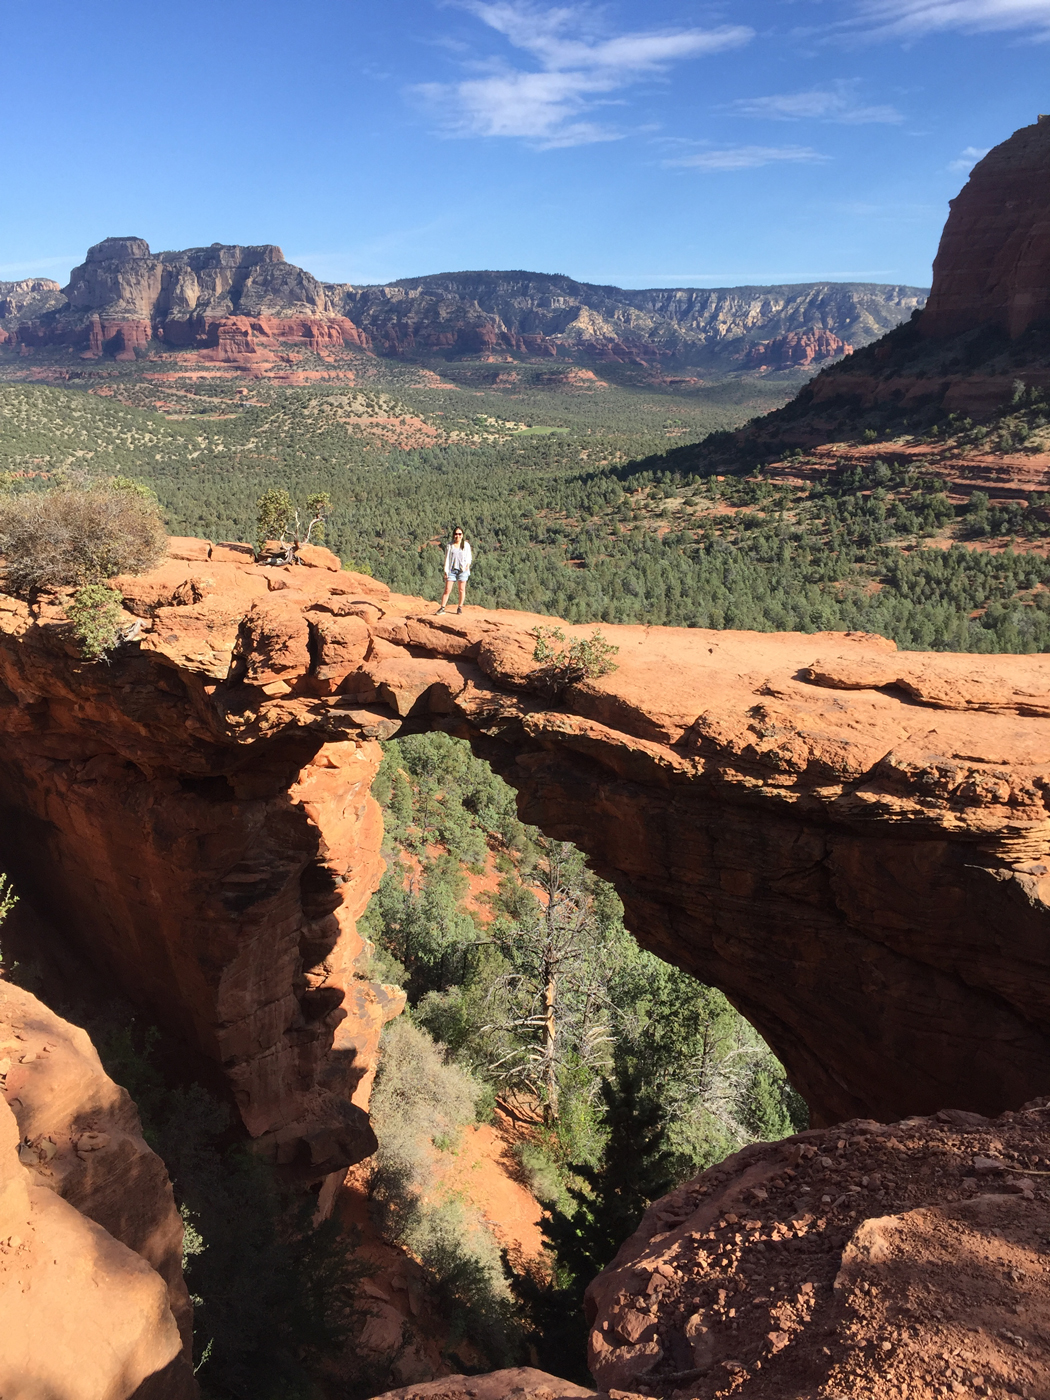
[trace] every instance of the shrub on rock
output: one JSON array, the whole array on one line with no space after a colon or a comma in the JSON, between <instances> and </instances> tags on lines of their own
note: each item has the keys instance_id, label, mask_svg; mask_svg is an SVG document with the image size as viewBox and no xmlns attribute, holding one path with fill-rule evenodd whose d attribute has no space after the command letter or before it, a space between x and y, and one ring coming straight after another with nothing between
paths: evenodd
<instances>
[{"instance_id":1,"label":"shrub on rock","mask_svg":"<svg viewBox=\"0 0 1050 1400\"><path fill-rule=\"evenodd\" d=\"M154 566L163 557L167 536L156 501L150 491L127 478L96 479L83 484L13 494L0 501L0 551L6 562L5 589L21 596L59 587L82 587L122 573L140 573Z\"/></svg>"}]
</instances>

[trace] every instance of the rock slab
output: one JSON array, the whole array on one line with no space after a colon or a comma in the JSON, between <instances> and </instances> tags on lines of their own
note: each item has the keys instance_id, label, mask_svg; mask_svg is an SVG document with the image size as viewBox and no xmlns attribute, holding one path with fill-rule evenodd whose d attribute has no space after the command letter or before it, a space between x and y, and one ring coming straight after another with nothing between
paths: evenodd
<instances>
[{"instance_id":1,"label":"rock slab","mask_svg":"<svg viewBox=\"0 0 1050 1400\"><path fill-rule=\"evenodd\" d=\"M1050 1370L1050 1342L1045 1329L1050 1297L1045 1258L1050 1212L1046 1178L1050 1101L1043 1098L992 1121L958 1109L887 1125L863 1119L774 1143L754 1144L654 1203L609 1267L588 1287L589 1365L601 1390L648 1396L772 1400L788 1396L910 1396L922 1400L944 1395L1043 1395Z\"/></svg>"}]
</instances>

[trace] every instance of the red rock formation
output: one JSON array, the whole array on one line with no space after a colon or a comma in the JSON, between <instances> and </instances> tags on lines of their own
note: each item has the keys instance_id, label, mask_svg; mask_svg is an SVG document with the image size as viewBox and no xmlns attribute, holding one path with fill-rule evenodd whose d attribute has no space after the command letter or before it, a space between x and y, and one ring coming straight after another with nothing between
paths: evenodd
<instances>
[{"instance_id":1,"label":"red rock formation","mask_svg":"<svg viewBox=\"0 0 1050 1400\"><path fill-rule=\"evenodd\" d=\"M976 165L966 186L954 201L941 238L930 299L917 318L824 369L788 405L734 433L730 448L721 442L713 451L751 459L775 451L855 439L863 415L875 409L877 426L916 432L949 412L985 421L1011 402L1017 380L1037 390L1050 387L1050 360L1044 335L1034 334L1017 344L1018 339L1050 317L1050 118L1041 118L1037 124L1019 130Z\"/></svg>"},{"instance_id":2,"label":"red rock formation","mask_svg":"<svg viewBox=\"0 0 1050 1400\"><path fill-rule=\"evenodd\" d=\"M4 323L10 328L11 324L42 314L61 305L64 300L58 283L48 278L30 278L12 282L0 282L0 333L3 333Z\"/></svg>"},{"instance_id":3,"label":"red rock formation","mask_svg":"<svg viewBox=\"0 0 1050 1400\"><path fill-rule=\"evenodd\" d=\"M111 966L132 998L224 1069L249 1130L289 1172L315 1178L368 1154L375 1146L364 1111L380 1026L404 1004L401 993L362 981L355 970L368 953L353 924L382 870L380 811L368 794L380 754L370 735L396 727L376 716L348 742L326 744L321 735L289 733L271 745L260 769L243 774L235 740L224 765L205 726L182 708L190 695L171 660L180 651L210 672L191 686L201 700L230 667L233 650L264 698L290 690L286 680L308 670L307 625L296 607L269 593L266 578L217 561L202 567L178 562L128 584L128 603L157 633L165 660L142 654L143 702L156 713L127 748L104 721L80 740L49 721L34 748L40 760L22 772L20 804L27 801L43 824L30 861L42 887L51 881L50 861L64 871L65 910L91 940L93 958ZM79 703L47 687L53 718ZM106 883L114 891L111 903L77 897L74 888L99 890Z\"/></svg>"},{"instance_id":4,"label":"red rock formation","mask_svg":"<svg viewBox=\"0 0 1050 1400\"><path fill-rule=\"evenodd\" d=\"M765 288L627 290L580 283L564 277L524 272L464 272L366 288L324 283L285 261L278 247L220 245L154 254L142 238L108 238L92 247L61 293L53 286L4 298L4 291L24 284L0 285L0 340L25 349L41 346L131 355L140 342L137 333L104 338L92 330L93 317L117 326L143 324L156 339L171 347L214 351L205 360L258 369L259 340L300 343L316 351L347 346L393 355L465 355L489 360L522 357L647 365L654 359L738 370L741 357L763 333L766 341L847 331L852 342L865 344L924 301L922 289L861 284L818 284ZM792 348L790 363L807 364L822 357ZM239 336L245 326L224 323L250 321L250 344Z\"/></svg>"},{"instance_id":5,"label":"red rock formation","mask_svg":"<svg viewBox=\"0 0 1050 1400\"><path fill-rule=\"evenodd\" d=\"M375 1400L508 1400L512 1397L516 1400L593 1400L594 1391L530 1367L515 1367L479 1375L450 1375L437 1380L410 1385L379 1395Z\"/></svg>"},{"instance_id":6,"label":"red rock formation","mask_svg":"<svg viewBox=\"0 0 1050 1400\"><path fill-rule=\"evenodd\" d=\"M774 1047L821 1122L957 1106L995 1113L1042 1088L1050 1055L1050 979L1046 957L1050 871L1050 658L899 654L883 638L610 627L620 668L551 702L533 661L529 615L471 610L454 618L351 573L320 549L305 568L175 559L142 578L115 581L141 631L107 666L80 663L57 598L33 606L0 597L0 792L9 815L9 864L19 882L77 924L130 996L225 1072L250 1131L288 1170L315 1177L368 1153L372 1141L359 1108L380 1024L397 1002L359 976L365 950L352 925L381 871L379 813L368 793L381 738L408 720L461 733L518 788L522 817L581 846L623 897L628 925L645 945L724 990Z\"/></svg>"},{"instance_id":7,"label":"red rock formation","mask_svg":"<svg viewBox=\"0 0 1050 1400\"><path fill-rule=\"evenodd\" d=\"M754 1144L675 1190L648 1210L635 1233L587 1290L591 1369L601 1390L661 1397L684 1394L702 1400L725 1396L770 1400L803 1395L907 1396L921 1400L947 1395L1041 1395L1050 1371L1050 1346L1045 1329L1050 1287L1044 1265L1050 1210L1044 1175L1050 1099L992 1121L958 1110L884 1126L866 1119L772 1143Z\"/></svg>"},{"instance_id":8,"label":"red rock formation","mask_svg":"<svg viewBox=\"0 0 1050 1400\"><path fill-rule=\"evenodd\" d=\"M142 1139L137 1112L126 1092L108 1078L86 1033L53 1014L29 993L0 980L0 1319L0 1393L7 1397L58 1395L74 1400L124 1400L147 1381L150 1400L192 1400L197 1393L190 1360L192 1313L182 1273L182 1225L163 1164Z\"/></svg>"},{"instance_id":9,"label":"red rock formation","mask_svg":"<svg viewBox=\"0 0 1050 1400\"><path fill-rule=\"evenodd\" d=\"M33 278L12 282L0 282L0 345L15 345L19 343L21 325L40 315L64 305L65 300L57 283L47 278Z\"/></svg>"},{"instance_id":10,"label":"red rock formation","mask_svg":"<svg viewBox=\"0 0 1050 1400\"><path fill-rule=\"evenodd\" d=\"M945 338L983 325L995 325L1016 339L1032 324L1050 314L1050 117L1040 117L1035 124L1021 129L991 151L974 168L965 187L952 203L934 264L933 288L919 326L924 337Z\"/></svg>"},{"instance_id":11,"label":"red rock formation","mask_svg":"<svg viewBox=\"0 0 1050 1400\"><path fill-rule=\"evenodd\" d=\"M741 361L742 368L776 370L808 366L840 358L853 352L853 347L826 329L808 333L794 332L751 346Z\"/></svg>"},{"instance_id":12,"label":"red rock formation","mask_svg":"<svg viewBox=\"0 0 1050 1400\"><path fill-rule=\"evenodd\" d=\"M369 338L344 316L324 286L302 270L286 263L280 249L269 245L245 248L219 245L176 253L152 254L144 239L110 238L90 249L84 264L74 269L62 300L54 283L0 300L0 318L16 315L15 307L45 313L0 331L4 338L26 345L80 349L85 359L112 353L117 359L131 359L154 338L171 346L200 348L203 359L251 367L242 357L274 356L279 341L289 340L316 350L347 345L367 350ZM1 291L25 284L0 284Z\"/></svg>"}]
</instances>

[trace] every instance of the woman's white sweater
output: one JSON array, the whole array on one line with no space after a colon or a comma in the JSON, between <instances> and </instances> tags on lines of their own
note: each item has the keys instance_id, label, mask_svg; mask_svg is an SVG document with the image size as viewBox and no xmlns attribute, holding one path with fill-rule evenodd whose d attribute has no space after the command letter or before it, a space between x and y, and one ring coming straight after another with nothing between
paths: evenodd
<instances>
[{"instance_id":1,"label":"woman's white sweater","mask_svg":"<svg viewBox=\"0 0 1050 1400\"><path fill-rule=\"evenodd\" d=\"M464 539L462 546L457 547L450 543L447 548L444 565L444 572L446 576L454 569L470 571L472 561L472 552L470 543Z\"/></svg>"}]
</instances>

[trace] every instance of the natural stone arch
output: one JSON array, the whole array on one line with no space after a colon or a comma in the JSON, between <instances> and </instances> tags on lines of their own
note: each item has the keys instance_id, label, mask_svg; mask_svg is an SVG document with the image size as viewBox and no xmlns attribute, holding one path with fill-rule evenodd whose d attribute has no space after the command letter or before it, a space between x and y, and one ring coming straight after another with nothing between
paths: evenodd
<instances>
[{"instance_id":1,"label":"natural stone arch","mask_svg":"<svg viewBox=\"0 0 1050 1400\"><path fill-rule=\"evenodd\" d=\"M768 1040L820 1121L961 1107L990 1112L1017 1105L1045 1087L1050 1056L1046 892L1049 659L899 655L883 638L612 627L619 670L550 700L535 683L528 616L481 611L437 620L420 600L392 597L381 584L325 567L266 569L198 542L174 543L177 557L148 576L118 582L143 634L104 667L80 663L58 604L0 600L0 723L6 736L0 771L11 867L21 886L70 929L141 1007L225 1076L250 1132L288 1171L314 1180L373 1149L364 1109L379 1029L399 998L361 977L364 947L353 926L380 874L381 820L368 790L379 759L377 737L438 726L463 737L517 789L522 816L552 836L574 841L623 898L628 926L645 946L722 989Z\"/></svg>"}]
</instances>

